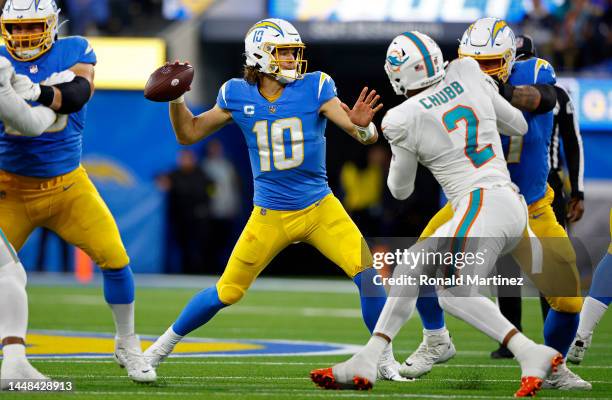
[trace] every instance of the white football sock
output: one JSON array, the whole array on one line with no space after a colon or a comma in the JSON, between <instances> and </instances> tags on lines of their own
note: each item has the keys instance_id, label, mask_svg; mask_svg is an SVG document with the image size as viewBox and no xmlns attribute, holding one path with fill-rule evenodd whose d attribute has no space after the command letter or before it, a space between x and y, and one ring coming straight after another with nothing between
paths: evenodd
<instances>
[{"instance_id":1,"label":"white football sock","mask_svg":"<svg viewBox=\"0 0 612 400\"><path fill-rule=\"evenodd\" d=\"M511 337L506 346L512 353L519 362L523 357L525 351L529 351L530 346L535 343L530 339L520 332L519 331Z\"/></svg>"},{"instance_id":2,"label":"white football sock","mask_svg":"<svg viewBox=\"0 0 612 400\"><path fill-rule=\"evenodd\" d=\"M158 343L166 349L171 350L182 340L183 336L176 334L171 326L157 339L156 343Z\"/></svg>"},{"instance_id":3,"label":"white football sock","mask_svg":"<svg viewBox=\"0 0 612 400\"><path fill-rule=\"evenodd\" d=\"M411 316L415 308L417 299L416 297L388 297L374 329L374 332L382 333L392 340L409 319Z\"/></svg>"},{"instance_id":4,"label":"white football sock","mask_svg":"<svg viewBox=\"0 0 612 400\"><path fill-rule=\"evenodd\" d=\"M609 307L594 298L587 296L584 301L583 307L581 312L579 325L577 333L581 338L585 338L591 335L595 327L599 322Z\"/></svg>"},{"instance_id":5,"label":"white football sock","mask_svg":"<svg viewBox=\"0 0 612 400\"><path fill-rule=\"evenodd\" d=\"M488 336L501 343L508 332L515 328L501 313L498 307L489 299L483 296L463 297L456 297L443 290L439 298L440 304L443 309L452 315L468 323Z\"/></svg>"},{"instance_id":6,"label":"white football sock","mask_svg":"<svg viewBox=\"0 0 612 400\"><path fill-rule=\"evenodd\" d=\"M22 344L11 344L3 346L2 351L4 360L10 360L21 359L25 360L26 358L25 346Z\"/></svg>"},{"instance_id":7,"label":"white football sock","mask_svg":"<svg viewBox=\"0 0 612 400\"><path fill-rule=\"evenodd\" d=\"M114 321L116 329L116 336L121 337L130 336L135 334L134 311L134 302L128 304L109 304L112 311Z\"/></svg>"},{"instance_id":8,"label":"white football sock","mask_svg":"<svg viewBox=\"0 0 612 400\"><path fill-rule=\"evenodd\" d=\"M21 338L25 340L28 321L28 304L26 290L25 291L27 279L25 271L21 263L12 261L7 264L0 267L0 338L13 337Z\"/></svg>"},{"instance_id":9,"label":"white football sock","mask_svg":"<svg viewBox=\"0 0 612 400\"><path fill-rule=\"evenodd\" d=\"M408 320L412 314L415 308L419 289L418 286L409 284L403 285L398 284L391 287L385 304L373 332L383 333L392 340ZM409 266L399 264L394 270L393 277L399 281L400 277L414 276L415 272L421 270L420 266L412 270Z\"/></svg>"},{"instance_id":10,"label":"white football sock","mask_svg":"<svg viewBox=\"0 0 612 400\"><path fill-rule=\"evenodd\" d=\"M437 329L423 329L424 336L425 335L430 336L443 334L448 331L445 325L441 328Z\"/></svg>"},{"instance_id":11,"label":"white football sock","mask_svg":"<svg viewBox=\"0 0 612 400\"><path fill-rule=\"evenodd\" d=\"M369 340L366 345L358 354L358 356L362 357L372 362L376 365L380 359L383 353L389 344L385 339L377 335L373 335Z\"/></svg>"}]
</instances>

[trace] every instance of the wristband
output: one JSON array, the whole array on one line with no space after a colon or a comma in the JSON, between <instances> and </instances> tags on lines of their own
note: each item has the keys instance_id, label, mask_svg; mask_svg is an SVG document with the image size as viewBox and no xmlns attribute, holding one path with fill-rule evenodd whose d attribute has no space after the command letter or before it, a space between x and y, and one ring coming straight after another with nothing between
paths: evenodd
<instances>
[{"instance_id":1,"label":"wristband","mask_svg":"<svg viewBox=\"0 0 612 400\"><path fill-rule=\"evenodd\" d=\"M377 131L376 127L373 122L369 122L371 123L366 127L362 127L357 125L354 125L358 132L359 136L363 142L366 142L376 135Z\"/></svg>"},{"instance_id":2,"label":"wristband","mask_svg":"<svg viewBox=\"0 0 612 400\"><path fill-rule=\"evenodd\" d=\"M513 93L515 89L515 86L505 83L500 83L499 86L499 94L503 97L510 103L513 97Z\"/></svg>"},{"instance_id":3,"label":"wristband","mask_svg":"<svg viewBox=\"0 0 612 400\"><path fill-rule=\"evenodd\" d=\"M40 93L39 98L35 100L41 105L49 107L53 103L54 97L54 91L53 86L40 85Z\"/></svg>"}]
</instances>

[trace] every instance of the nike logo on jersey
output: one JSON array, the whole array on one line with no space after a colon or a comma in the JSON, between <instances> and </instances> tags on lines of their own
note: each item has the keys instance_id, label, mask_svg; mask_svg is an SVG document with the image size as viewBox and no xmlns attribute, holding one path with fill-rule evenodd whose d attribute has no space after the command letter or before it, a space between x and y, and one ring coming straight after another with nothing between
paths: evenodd
<instances>
[{"instance_id":1,"label":"nike logo on jersey","mask_svg":"<svg viewBox=\"0 0 612 400\"><path fill-rule=\"evenodd\" d=\"M536 214L532 215L531 218L536 219L537 219L546 213L543 213L545 212L538 214Z\"/></svg>"},{"instance_id":2,"label":"nike logo on jersey","mask_svg":"<svg viewBox=\"0 0 612 400\"><path fill-rule=\"evenodd\" d=\"M72 186L74 186L75 183L72 183L72 184L65 186L63 186L63 190L65 191L69 190Z\"/></svg>"}]
</instances>

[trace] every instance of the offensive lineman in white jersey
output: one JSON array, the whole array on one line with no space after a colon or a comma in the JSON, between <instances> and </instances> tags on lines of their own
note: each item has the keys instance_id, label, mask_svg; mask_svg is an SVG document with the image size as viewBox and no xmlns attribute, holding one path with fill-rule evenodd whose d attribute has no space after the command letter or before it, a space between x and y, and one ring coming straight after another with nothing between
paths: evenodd
<instances>
[{"instance_id":1,"label":"offensive lineman in white jersey","mask_svg":"<svg viewBox=\"0 0 612 400\"><path fill-rule=\"evenodd\" d=\"M500 96L495 83L481 71L477 62L469 58L454 60L445 71L441 51L435 42L424 34L412 31L396 37L388 48L385 69L396 94L410 98L389 111L383 120L382 127L393 153L387 185L395 198L406 199L413 191L418 161L434 174L454 208L454 218L439 228L432 238L416 244L410 251L484 253L484 263L460 269L451 263L452 276L475 274L486 277L499 255L510 251L516 246L527 228L527 210L525 202L510 178L503 155L499 132L514 136L525 135L528 126L521 112ZM551 369L562 363L562 356L553 349L533 342L517 330L500 312L496 305L470 285L447 285L438 288L439 302L444 309L511 349L522 369L521 388L514 394L518 397L534 395ZM419 289L418 285L393 286L373 334L365 348L350 359L331 368L311 371L311 379L320 386L327 388L367 389L376 381L376 363L382 351L397 334L414 310ZM414 276L418 283L420 275L433 273L424 264L412 266L398 262L393 277Z\"/></svg>"}]
</instances>

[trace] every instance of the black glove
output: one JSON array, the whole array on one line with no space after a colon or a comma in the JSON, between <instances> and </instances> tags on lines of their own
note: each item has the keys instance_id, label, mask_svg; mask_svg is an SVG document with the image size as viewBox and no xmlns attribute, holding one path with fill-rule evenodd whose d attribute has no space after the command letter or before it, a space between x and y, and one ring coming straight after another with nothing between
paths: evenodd
<instances>
[{"instance_id":1,"label":"black glove","mask_svg":"<svg viewBox=\"0 0 612 400\"><path fill-rule=\"evenodd\" d=\"M509 102L511 102L515 88L515 86L507 83L502 83L500 82L498 86L499 94L503 97Z\"/></svg>"}]
</instances>

